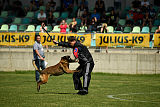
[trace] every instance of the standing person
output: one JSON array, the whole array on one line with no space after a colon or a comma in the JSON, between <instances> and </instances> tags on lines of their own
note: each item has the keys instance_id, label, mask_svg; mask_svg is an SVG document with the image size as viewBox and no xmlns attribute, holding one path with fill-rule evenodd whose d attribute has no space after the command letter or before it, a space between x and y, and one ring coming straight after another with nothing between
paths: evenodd
<instances>
[{"instance_id":1,"label":"standing person","mask_svg":"<svg viewBox=\"0 0 160 107\"><path fill-rule=\"evenodd\" d=\"M41 39L40 35L37 35L36 40L33 46L33 55L35 63L38 69L42 68L40 69L44 70L45 68L45 57L43 47L40 41L41 41ZM40 81L40 77L38 76L40 76L39 71L36 70L35 72L36 82L39 82Z\"/></svg>"},{"instance_id":2,"label":"standing person","mask_svg":"<svg viewBox=\"0 0 160 107\"><path fill-rule=\"evenodd\" d=\"M43 21L40 28L40 31L43 33L45 32L44 29L47 31L47 26L46 27ZM49 52L48 45L45 45L46 46L47 52ZM42 27L44 27L42 28ZM43 29L43 28L45 28Z\"/></svg>"},{"instance_id":3,"label":"standing person","mask_svg":"<svg viewBox=\"0 0 160 107\"><path fill-rule=\"evenodd\" d=\"M155 33L160 33L160 26L159 26ZM159 53L160 47L157 48L158 51L155 53Z\"/></svg>"},{"instance_id":4,"label":"standing person","mask_svg":"<svg viewBox=\"0 0 160 107\"><path fill-rule=\"evenodd\" d=\"M76 41L76 38L74 36L71 36L68 38L68 42L58 42L54 40L52 41L56 44L58 44L58 46L61 46L73 48L73 53L75 57L75 58L79 60L78 63L81 65L76 69L80 71L81 72L77 72L73 74L73 78L75 90L79 90L80 91L76 94L84 95L88 94L88 89L91 77L91 73L94 67L94 62L92 56L86 46L82 45L79 41ZM83 75L83 86L82 88L82 84L80 78L81 77L82 77Z\"/></svg>"},{"instance_id":5,"label":"standing person","mask_svg":"<svg viewBox=\"0 0 160 107\"><path fill-rule=\"evenodd\" d=\"M107 24L105 22L103 25L102 23L101 33L107 33L108 31ZM108 53L108 46L106 46L106 53Z\"/></svg>"}]
</instances>

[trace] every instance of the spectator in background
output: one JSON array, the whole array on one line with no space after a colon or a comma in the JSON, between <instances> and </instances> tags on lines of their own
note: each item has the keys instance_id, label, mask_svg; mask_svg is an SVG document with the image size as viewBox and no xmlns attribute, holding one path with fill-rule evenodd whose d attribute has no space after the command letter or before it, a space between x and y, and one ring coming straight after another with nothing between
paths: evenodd
<instances>
[{"instance_id":1,"label":"spectator in background","mask_svg":"<svg viewBox=\"0 0 160 107\"><path fill-rule=\"evenodd\" d=\"M98 13L102 14L103 12L104 10L105 12L105 5L103 0L97 0L95 4L95 9L96 9Z\"/></svg>"},{"instance_id":2,"label":"spectator in background","mask_svg":"<svg viewBox=\"0 0 160 107\"><path fill-rule=\"evenodd\" d=\"M61 24L60 22L60 30L61 28L60 33L66 33L66 29L68 28L67 22L66 24L65 20L62 20ZM63 48L62 51L63 52L67 52L67 49Z\"/></svg>"},{"instance_id":3,"label":"spectator in background","mask_svg":"<svg viewBox=\"0 0 160 107\"><path fill-rule=\"evenodd\" d=\"M73 9L73 4L72 0L63 0L63 6L64 10L66 10L70 12L71 13Z\"/></svg>"},{"instance_id":4,"label":"spectator in background","mask_svg":"<svg viewBox=\"0 0 160 107\"><path fill-rule=\"evenodd\" d=\"M120 11L121 7L121 0L114 0L114 6L117 11L119 9Z\"/></svg>"},{"instance_id":5,"label":"spectator in background","mask_svg":"<svg viewBox=\"0 0 160 107\"><path fill-rule=\"evenodd\" d=\"M160 24L159 26L155 33L160 33Z\"/></svg>"},{"instance_id":6,"label":"spectator in background","mask_svg":"<svg viewBox=\"0 0 160 107\"><path fill-rule=\"evenodd\" d=\"M40 28L40 30L43 33L45 32L45 30L47 31L47 26L46 27L43 21ZM49 50L48 50L48 45L45 46L47 50L47 52L49 52ZM42 28L42 27L44 27ZM45 28L43 29L43 28ZM44 29L46 29L44 30Z\"/></svg>"},{"instance_id":7,"label":"spectator in background","mask_svg":"<svg viewBox=\"0 0 160 107\"><path fill-rule=\"evenodd\" d=\"M106 23L103 23L101 29L101 33L107 33L108 32L107 25ZM106 46L106 53L108 53L108 46Z\"/></svg>"},{"instance_id":8,"label":"spectator in background","mask_svg":"<svg viewBox=\"0 0 160 107\"><path fill-rule=\"evenodd\" d=\"M37 8L39 8L39 0L30 0L30 2L34 2Z\"/></svg>"},{"instance_id":9,"label":"spectator in background","mask_svg":"<svg viewBox=\"0 0 160 107\"><path fill-rule=\"evenodd\" d=\"M94 8L94 12L95 13L91 14L91 18L92 20L95 16L97 21L98 20L100 19L100 14L96 12L98 11L95 9Z\"/></svg>"},{"instance_id":10,"label":"spectator in background","mask_svg":"<svg viewBox=\"0 0 160 107\"><path fill-rule=\"evenodd\" d=\"M21 17L25 16L25 13L23 9L22 8L22 2L19 0L15 0L13 3L13 9L17 16L17 17Z\"/></svg>"},{"instance_id":11,"label":"spectator in background","mask_svg":"<svg viewBox=\"0 0 160 107\"><path fill-rule=\"evenodd\" d=\"M147 25L151 27L152 26L152 22L151 15L150 17L148 10L145 14L144 18L143 19L143 26L147 26Z\"/></svg>"},{"instance_id":12,"label":"spectator in background","mask_svg":"<svg viewBox=\"0 0 160 107\"><path fill-rule=\"evenodd\" d=\"M103 23L101 29L101 33L107 33L108 32L107 25L106 23Z\"/></svg>"},{"instance_id":13,"label":"spectator in background","mask_svg":"<svg viewBox=\"0 0 160 107\"><path fill-rule=\"evenodd\" d=\"M82 20L81 25L84 26L82 25L87 25L87 22L88 14L86 9L82 15L81 20Z\"/></svg>"},{"instance_id":14,"label":"spectator in background","mask_svg":"<svg viewBox=\"0 0 160 107\"><path fill-rule=\"evenodd\" d=\"M135 9L137 9L141 7L141 1L137 0L134 0L132 3L132 7Z\"/></svg>"},{"instance_id":15,"label":"spectator in background","mask_svg":"<svg viewBox=\"0 0 160 107\"><path fill-rule=\"evenodd\" d=\"M148 12L149 6L149 2L146 0L145 0L141 2L141 9L144 14L147 10Z\"/></svg>"},{"instance_id":16,"label":"spectator in background","mask_svg":"<svg viewBox=\"0 0 160 107\"><path fill-rule=\"evenodd\" d=\"M91 22L89 26L89 30L90 32L97 31L97 18L95 17L94 16L91 20Z\"/></svg>"},{"instance_id":17,"label":"spectator in background","mask_svg":"<svg viewBox=\"0 0 160 107\"><path fill-rule=\"evenodd\" d=\"M73 18L73 20L69 25L71 33L72 32L76 33L77 31L77 23L76 18Z\"/></svg>"},{"instance_id":18,"label":"spectator in background","mask_svg":"<svg viewBox=\"0 0 160 107\"><path fill-rule=\"evenodd\" d=\"M85 10L84 5L80 5L80 8L78 9L77 16L78 18L82 17L83 14Z\"/></svg>"},{"instance_id":19,"label":"spectator in background","mask_svg":"<svg viewBox=\"0 0 160 107\"><path fill-rule=\"evenodd\" d=\"M110 14L109 23L109 25L114 26L118 25L117 24L118 19L118 15L116 14L114 10L112 10Z\"/></svg>"},{"instance_id":20,"label":"spectator in background","mask_svg":"<svg viewBox=\"0 0 160 107\"><path fill-rule=\"evenodd\" d=\"M54 0L50 0L50 2L49 3L52 8L55 9L56 5L56 2Z\"/></svg>"},{"instance_id":21,"label":"spectator in background","mask_svg":"<svg viewBox=\"0 0 160 107\"><path fill-rule=\"evenodd\" d=\"M61 24L60 22L60 30L61 28L60 33L66 33L66 29L68 28L67 22L66 24L65 20L62 20Z\"/></svg>"},{"instance_id":22,"label":"spectator in background","mask_svg":"<svg viewBox=\"0 0 160 107\"><path fill-rule=\"evenodd\" d=\"M150 5L149 1L145 0L141 2L141 6L144 7L148 8L149 4Z\"/></svg>"},{"instance_id":23,"label":"spectator in background","mask_svg":"<svg viewBox=\"0 0 160 107\"><path fill-rule=\"evenodd\" d=\"M48 2L46 6L46 10L49 11L54 12L55 11L56 3L54 0L50 0L50 2Z\"/></svg>"},{"instance_id":24,"label":"spectator in background","mask_svg":"<svg viewBox=\"0 0 160 107\"><path fill-rule=\"evenodd\" d=\"M44 33L45 32L44 29L47 30L47 26L46 27L43 21L40 28L40 31ZM44 27L42 28L42 27ZM44 29L43 29L44 28Z\"/></svg>"},{"instance_id":25,"label":"spectator in background","mask_svg":"<svg viewBox=\"0 0 160 107\"><path fill-rule=\"evenodd\" d=\"M126 17L126 24L129 26L133 25L133 12L134 11L130 10Z\"/></svg>"},{"instance_id":26,"label":"spectator in background","mask_svg":"<svg viewBox=\"0 0 160 107\"><path fill-rule=\"evenodd\" d=\"M104 10L103 13L101 16L101 21L99 22L104 23L108 23L108 17L106 16L106 12Z\"/></svg>"},{"instance_id":27,"label":"spectator in background","mask_svg":"<svg viewBox=\"0 0 160 107\"><path fill-rule=\"evenodd\" d=\"M149 15L151 16L152 20L154 20L156 15L156 12L152 5L150 5L149 8Z\"/></svg>"},{"instance_id":28,"label":"spectator in background","mask_svg":"<svg viewBox=\"0 0 160 107\"><path fill-rule=\"evenodd\" d=\"M88 11L88 1L84 0L81 0L80 5L81 6L82 4L87 11Z\"/></svg>"},{"instance_id":29,"label":"spectator in background","mask_svg":"<svg viewBox=\"0 0 160 107\"><path fill-rule=\"evenodd\" d=\"M42 6L44 6L44 1L43 0L39 0L39 7Z\"/></svg>"},{"instance_id":30,"label":"spectator in background","mask_svg":"<svg viewBox=\"0 0 160 107\"><path fill-rule=\"evenodd\" d=\"M48 18L48 24L53 25L54 25L55 21L55 19L52 12L50 10Z\"/></svg>"},{"instance_id":31,"label":"spectator in background","mask_svg":"<svg viewBox=\"0 0 160 107\"><path fill-rule=\"evenodd\" d=\"M37 9L36 2L33 0L34 1L30 1L29 11L36 11Z\"/></svg>"},{"instance_id":32,"label":"spectator in background","mask_svg":"<svg viewBox=\"0 0 160 107\"><path fill-rule=\"evenodd\" d=\"M47 23L46 22L46 13L44 13L43 9L39 11L41 12L39 13L38 14L38 18L37 16L39 23L39 24L43 22Z\"/></svg>"}]
</instances>

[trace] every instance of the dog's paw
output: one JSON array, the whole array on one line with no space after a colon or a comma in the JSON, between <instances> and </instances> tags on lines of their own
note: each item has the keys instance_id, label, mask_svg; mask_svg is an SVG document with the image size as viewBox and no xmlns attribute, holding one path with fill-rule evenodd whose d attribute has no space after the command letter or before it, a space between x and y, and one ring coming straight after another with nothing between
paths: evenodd
<instances>
[{"instance_id":1,"label":"dog's paw","mask_svg":"<svg viewBox=\"0 0 160 107\"><path fill-rule=\"evenodd\" d=\"M37 85L37 92L41 91L40 90L40 85Z\"/></svg>"}]
</instances>

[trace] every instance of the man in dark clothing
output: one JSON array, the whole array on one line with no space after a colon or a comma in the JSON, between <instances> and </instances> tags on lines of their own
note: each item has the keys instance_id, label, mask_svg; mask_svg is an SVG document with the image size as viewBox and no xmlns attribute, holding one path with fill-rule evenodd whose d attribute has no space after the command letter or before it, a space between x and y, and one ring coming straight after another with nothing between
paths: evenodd
<instances>
[{"instance_id":1,"label":"man in dark clothing","mask_svg":"<svg viewBox=\"0 0 160 107\"><path fill-rule=\"evenodd\" d=\"M80 71L81 72L77 72L73 74L73 78L75 90L79 90L79 92L77 94L83 95L88 94L88 89L91 77L91 73L94 67L94 62L92 57L89 51L86 46L82 45L79 41L76 41L76 38L72 36L71 35L68 39L68 42L57 42L54 40L52 41L56 44L58 44L58 46L68 47L73 48L73 53L75 57L75 58L79 60L78 63L81 65L76 69ZM83 86L82 88L82 84L80 78L81 77L82 77L83 75Z\"/></svg>"}]
</instances>

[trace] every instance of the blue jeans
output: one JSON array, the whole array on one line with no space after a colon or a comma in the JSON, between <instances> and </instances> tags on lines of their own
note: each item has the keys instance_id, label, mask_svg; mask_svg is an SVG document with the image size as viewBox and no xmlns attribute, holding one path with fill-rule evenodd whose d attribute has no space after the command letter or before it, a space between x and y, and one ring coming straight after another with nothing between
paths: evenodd
<instances>
[{"instance_id":1,"label":"blue jeans","mask_svg":"<svg viewBox=\"0 0 160 107\"><path fill-rule=\"evenodd\" d=\"M35 62L36 65L39 70L40 70L40 67L43 71L45 69L45 65L44 60L36 59ZM40 80L40 74L37 69L35 72L35 77L37 82L41 81Z\"/></svg>"}]
</instances>

